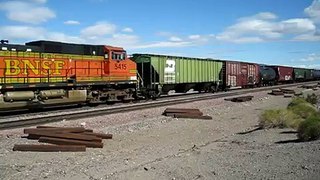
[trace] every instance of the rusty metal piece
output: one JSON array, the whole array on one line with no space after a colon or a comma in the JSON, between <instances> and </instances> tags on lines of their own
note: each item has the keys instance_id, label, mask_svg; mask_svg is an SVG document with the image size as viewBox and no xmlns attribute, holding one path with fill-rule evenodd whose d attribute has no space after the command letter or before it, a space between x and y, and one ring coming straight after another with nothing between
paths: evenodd
<instances>
[{"instance_id":1,"label":"rusty metal piece","mask_svg":"<svg viewBox=\"0 0 320 180\"><path fill-rule=\"evenodd\" d=\"M180 118L184 118L199 119L204 119L209 120L210 119L211 121L212 117L210 116L201 116L186 114L182 114L180 115L176 115L173 117Z\"/></svg>"},{"instance_id":2,"label":"rusty metal piece","mask_svg":"<svg viewBox=\"0 0 320 180\"><path fill-rule=\"evenodd\" d=\"M28 134L34 137L39 136L39 138L42 137L49 137L58 138L69 139L80 140L87 141L102 142L102 139L95 136L82 134L70 133L58 133L50 132L38 131L40 132L35 132L31 134Z\"/></svg>"},{"instance_id":3,"label":"rusty metal piece","mask_svg":"<svg viewBox=\"0 0 320 180\"><path fill-rule=\"evenodd\" d=\"M295 94L295 91L291 89L284 89L282 88L280 89L283 93L288 94Z\"/></svg>"},{"instance_id":4,"label":"rusty metal piece","mask_svg":"<svg viewBox=\"0 0 320 180\"><path fill-rule=\"evenodd\" d=\"M175 117L173 116L178 115L185 115L183 114L194 115L201 116L204 114L201 112L189 112L183 113L177 112L179 113L175 112L171 112L173 113L164 113L164 115L169 116Z\"/></svg>"},{"instance_id":5,"label":"rusty metal piece","mask_svg":"<svg viewBox=\"0 0 320 180\"><path fill-rule=\"evenodd\" d=\"M191 112L200 112L200 110L198 109L189 109L175 108L168 108L163 112L168 113L176 113Z\"/></svg>"},{"instance_id":6,"label":"rusty metal piece","mask_svg":"<svg viewBox=\"0 0 320 180\"><path fill-rule=\"evenodd\" d=\"M33 144L15 144L13 148L13 151L24 151L43 152L82 152L86 151L86 146L80 145L58 145L60 146L55 145L51 145Z\"/></svg>"},{"instance_id":7,"label":"rusty metal piece","mask_svg":"<svg viewBox=\"0 0 320 180\"><path fill-rule=\"evenodd\" d=\"M30 134L27 136L25 136L25 138L33 140L37 140L42 136Z\"/></svg>"},{"instance_id":8,"label":"rusty metal piece","mask_svg":"<svg viewBox=\"0 0 320 180\"><path fill-rule=\"evenodd\" d=\"M80 133L82 134L95 136L103 139L112 139L113 137L113 135L111 134L98 133L88 132L82 132L84 133Z\"/></svg>"},{"instance_id":9,"label":"rusty metal piece","mask_svg":"<svg viewBox=\"0 0 320 180\"><path fill-rule=\"evenodd\" d=\"M75 128L73 127L62 127L48 126L39 126L35 127L40 129L43 128ZM91 129L85 129L85 132L93 132L93 130ZM82 128L82 127L81 126L81 128Z\"/></svg>"},{"instance_id":10,"label":"rusty metal piece","mask_svg":"<svg viewBox=\"0 0 320 180\"><path fill-rule=\"evenodd\" d=\"M240 97L227 98L225 99L226 101L239 102L243 102L253 100L251 99L255 96L238 96Z\"/></svg>"},{"instance_id":11,"label":"rusty metal piece","mask_svg":"<svg viewBox=\"0 0 320 180\"><path fill-rule=\"evenodd\" d=\"M98 148L103 148L103 143L97 142L84 141L78 140L63 139L59 138L44 137L40 137L39 140L39 142L49 143L59 145L83 145L87 147Z\"/></svg>"},{"instance_id":12,"label":"rusty metal piece","mask_svg":"<svg viewBox=\"0 0 320 180\"><path fill-rule=\"evenodd\" d=\"M284 93L279 89L273 89L271 93L268 94L275 95L284 95Z\"/></svg>"},{"instance_id":13,"label":"rusty metal piece","mask_svg":"<svg viewBox=\"0 0 320 180\"><path fill-rule=\"evenodd\" d=\"M64 128L65 127L61 128L34 128L24 129L24 134L32 134L36 132L53 132L60 133L65 132L74 133L78 133L85 132L85 128L81 127L70 127Z\"/></svg>"}]
</instances>

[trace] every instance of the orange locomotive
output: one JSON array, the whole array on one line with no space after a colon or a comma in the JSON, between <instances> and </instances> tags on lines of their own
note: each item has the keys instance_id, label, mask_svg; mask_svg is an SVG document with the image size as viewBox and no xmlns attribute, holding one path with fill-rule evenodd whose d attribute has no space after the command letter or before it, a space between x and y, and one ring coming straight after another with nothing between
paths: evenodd
<instances>
[{"instance_id":1,"label":"orange locomotive","mask_svg":"<svg viewBox=\"0 0 320 180\"><path fill-rule=\"evenodd\" d=\"M0 44L0 110L7 109L11 109L41 107L48 105L53 105L73 103L97 103L132 100L136 93L137 80L136 71L136 63L126 57L126 52L123 48L99 45L73 44L49 41L35 41L20 45Z\"/></svg>"}]
</instances>

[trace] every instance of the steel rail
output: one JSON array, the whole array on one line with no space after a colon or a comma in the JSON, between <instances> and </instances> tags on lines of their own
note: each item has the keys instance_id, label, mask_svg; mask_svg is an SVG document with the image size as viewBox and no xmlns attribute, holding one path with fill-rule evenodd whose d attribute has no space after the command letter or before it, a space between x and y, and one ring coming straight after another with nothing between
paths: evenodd
<instances>
[{"instance_id":1,"label":"steel rail","mask_svg":"<svg viewBox=\"0 0 320 180\"><path fill-rule=\"evenodd\" d=\"M157 101L146 102L140 103L121 106L111 107L107 107L90 109L82 110L71 112L67 112L45 115L41 117L28 117L24 119L13 120L3 121L0 122L0 129L7 129L28 126L60 121L65 120L71 120L83 118L87 117L91 117L110 114L119 113L138 110L151 108L171 105L199 101L211 99L215 99L219 98L239 95L256 92L269 90L279 88L283 88L294 87L302 85L306 85L318 83L318 81L310 81L312 82L307 82L291 84L272 86L262 87L250 89L243 89L214 94L205 95L201 95L193 97L186 97L177 99Z\"/></svg>"}]
</instances>

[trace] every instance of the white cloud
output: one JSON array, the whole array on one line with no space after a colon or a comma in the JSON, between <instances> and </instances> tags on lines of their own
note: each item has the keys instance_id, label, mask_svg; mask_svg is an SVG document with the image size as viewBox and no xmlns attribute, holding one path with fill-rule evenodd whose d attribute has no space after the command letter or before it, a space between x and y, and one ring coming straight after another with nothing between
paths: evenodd
<instances>
[{"instance_id":1,"label":"white cloud","mask_svg":"<svg viewBox=\"0 0 320 180\"><path fill-rule=\"evenodd\" d=\"M69 21L65 21L64 24L69 25L78 25L81 23L79 21L71 20L67 20Z\"/></svg>"},{"instance_id":2,"label":"white cloud","mask_svg":"<svg viewBox=\"0 0 320 180\"><path fill-rule=\"evenodd\" d=\"M125 28L121 30L124 32L130 33L133 32L133 29L128 27Z\"/></svg>"},{"instance_id":3,"label":"white cloud","mask_svg":"<svg viewBox=\"0 0 320 180\"><path fill-rule=\"evenodd\" d=\"M307 57L300 59L300 61L307 62L320 61L320 54L312 53L307 56Z\"/></svg>"},{"instance_id":4,"label":"white cloud","mask_svg":"<svg viewBox=\"0 0 320 180\"><path fill-rule=\"evenodd\" d=\"M268 20L272 20L277 19L277 16L275 14L268 12L262 12L260 13L259 13L255 15L247 17L243 17L238 20L241 20L242 21L255 19Z\"/></svg>"},{"instance_id":5,"label":"white cloud","mask_svg":"<svg viewBox=\"0 0 320 180\"><path fill-rule=\"evenodd\" d=\"M50 32L47 34L46 35L45 39L48 40L63 42L70 43L85 43L85 39L79 38L81 37L74 36L70 36L63 33L57 32Z\"/></svg>"},{"instance_id":6,"label":"white cloud","mask_svg":"<svg viewBox=\"0 0 320 180\"><path fill-rule=\"evenodd\" d=\"M138 44L140 40L139 41L139 37L135 35L121 34L113 34L111 38L107 38L105 42L105 44L109 44L111 45L118 46L126 48L131 48Z\"/></svg>"},{"instance_id":7,"label":"white cloud","mask_svg":"<svg viewBox=\"0 0 320 180\"><path fill-rule=\"evenodd\" d=\"M56 17L55 13L47 7L41 6L41 3L33 3L30 1L24 1L26 2L20 1L6 1L8 2L4 2L0 3L0 10L6 11L6 15L8 19L15 21L26 23L34 24L38 24L40 23L45 22L49 19L54 18ZM41 1L37 1L40 2L45 3L47 1Z\"/></svg>"},{"instance_id":8,"label":"white cloud","mask_svg":"<svg viewBox=\"0 0 320 180\"><path fill-rule=\"evenodd\" d=\"M306 68L313 69L320 69L320 64L311 64L307 65L303 64L304 65L295 65L294 67Z\"/></svg>"},{"instance_id":9,"label":"white cloud","mask_svg":"<svg viewBox=\"0 0 320 180\"><path fill-rule=\"evenodd\" d=\"M6 39L12 40L19 39L39 39L44 38L45 33L46 31L44 28L40 27L19 26L2 26L4 27L0 27L0 37Z\"/></svg>"},{"instance_id":10,"label":"white cloud","mask_svg":"<svg viewBox=\"0 0 320 180\"><path fill-rule=\"evenodd\" d=\"M36 3L40 3L43 4L47 2L47 0L29 0Z\"/></svg>"},{"instance_id":11,"label":"white cloud","mask_svg":"<svg viewBox=\"0 0 320 180\"><path fill-rule=\"evenodd\" d=\"M82 30L80 32L82 36L88 38L93 39L97 39L99 37L106 35L110 35L115 33L116 29L116 25L104 22L99 22L92 26L87 27Z\"/></svg>"},{"instance_id":12,"label":"white cloud","mask_svg":"<svg viewBox=\"0 0 320 180\"><path fill-rule=\"evenodd\" d=\"M149 44L141 45L134 47L138 49L152 48L169 47L183 47L192 45L192 43L190 42L183 42L185 41L179 42L164 41L162 42L157 42Z\"/></svg>"},{"instance_id":13,"label":"white cloud","mask_svg":"<svg viewBox=\"0 0 320 180\"><path fill-rule=\"evenodd\" d=\"M306 8L305 8L304 12L310 17L311 17L312 20L317 23L320 23L320 0L314 0L310 6Z\"/></svg>"},{"instance_id":14,"label":"white cloud","mask_svg":"<svg viewBox=\"0 0 320 180\"><path fill-rule=\"evenodd\" d=\"M181 42L183 40L181 38L174 36L173 36L169 38L170 41L177 42Z\"/></svg>"},{"instance_id":15,"label":"white cloud","mask_svg":"<svg viewBox=\"0 0 320 180\"><path fill-rule=\"evenodd\" d=\"M293 41L320 41L320 35L317 35L317 33L308 33L306 34L302 34L297 36L293 38Z\"/></svg>"},{"instance_id":16,"label":"white cloud","mask_svg":"<svg viewBox=\"0 0 320 180\"><path fill-rule=\"evenodd\" d=\"M287 35L295 36L299 36L303 34L311 34L316 32L316 27L313 22L309 19L305 18L299 18L289 19L281 21L276 21L276 15L266 12L264 13L260 13L250 17L240 18L237 23L226 28L226 30L216 36L217 40L230 42L237 43L254 43L281 39Z\"/></svg>"},{"instance_id":17,"label":"white cloud","mask_svg":"<svg viewBox=\"0 0 320 180\"><path fill-rule=\"evenodd\" d=\"M304 18L297 18L295 19L290 19L283 21L282 20L279 24L281 27L281 33L289 33L296 34L310 32L314 32L316 29L316 27L311 20Z\"/></svg>"},{"instance_id":18,"label":"white cloud","mask_svg":"<svg viewBox=\"0 0 320 180\"><path fill-rule=\"evenodd\" d=\"M201 36L199 35L189 35L188 38L192 40L195 40L200 39Z\"/></svg>"}]
</instances>

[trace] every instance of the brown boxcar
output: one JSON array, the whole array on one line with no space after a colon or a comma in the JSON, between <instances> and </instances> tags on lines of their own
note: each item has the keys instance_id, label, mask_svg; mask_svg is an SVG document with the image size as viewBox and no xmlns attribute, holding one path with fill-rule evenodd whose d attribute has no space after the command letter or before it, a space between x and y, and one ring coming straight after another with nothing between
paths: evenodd
<instances>
[{"instance_id":1,"label":"brown boxcar","mask_svg":"<svg viewBox=\"0 0 320 180\"><path fill-rule=\"evenodd\" d=\"M257 85L259 82L259 65L254 63L239 62L233 61L225 61L223 68L224 73L223 74L224 78L225 88L240 87L244 88L245 87L250 87Z\"/></svg>"},{"instance_id":2,"label":"brown boxcar","mask_svg":"<svg viewBox=\"0 0 320 180\"><path fill-rule=\"evenodd\" d=\"M292 67L278 66L269 66L272 67L276 72L276 82L289 82L293 81L293 69Z\"/></svg>"}]
</instances>

